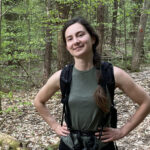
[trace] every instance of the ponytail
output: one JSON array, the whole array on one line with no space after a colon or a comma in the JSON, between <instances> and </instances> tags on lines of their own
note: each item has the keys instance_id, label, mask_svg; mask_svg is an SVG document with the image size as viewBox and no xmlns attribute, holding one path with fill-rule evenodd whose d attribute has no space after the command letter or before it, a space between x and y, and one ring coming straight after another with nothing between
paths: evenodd
<instances>
[{"instance_id":1,"label":"ponytail","mask_svg":"<svg viewBox=\"0 0 150 150\"><path fill-rule=\"evenodd\" d=\"M104 113L109 112L107 101L106 92L105 94L104 90L99 83L100 80L102 76L101 71L101 58L100 54L97 53L96 49L97 48L93 46L93 63L96 69L96 72L98 85L94 94L95 99L96 103L99 107Z\"/></svg>"}]
</instances>

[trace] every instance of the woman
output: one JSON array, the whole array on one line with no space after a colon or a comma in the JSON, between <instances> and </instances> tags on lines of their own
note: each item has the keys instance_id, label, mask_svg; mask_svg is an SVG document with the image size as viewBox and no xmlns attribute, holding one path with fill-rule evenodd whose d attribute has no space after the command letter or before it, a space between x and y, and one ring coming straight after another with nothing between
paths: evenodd
<instances>
[{"instance_id":1,"label":"woman","mask_svg":"<svg viewBox=\"0 0 150 150\"><path fill-rule=\"evenodd\" d=\"M100 132L96 132L99 130L99 123L102 119L102 115L107 112L107 100L106 95L102 87L97 84L97 77L101 79L100 64L100 58L96 51L97 46L99 41L97 35L93 29L86 20L81 17L76 17L66 23L62 31L64 41L67 49L74 59L74 64L72 76L72 80L71 89L69 97L69 105L71 114L72 128L77 131L93 131L94 135L94 144L96 145L95 149L100 150L116 150L113 142L124 137L140 123L141 123L150 111L150 98L146 92L132 80L130 76L126 72L119 68L114 66L113 68L115 81L115 86L119 88L135 102L140 105L138 109L137 109L135 113L128 121L125 125L120 128L111 128L108 121L107 126L102 130L102 134L100 139L98 139ZM51 76L47 82L39 92L36 97L34 103L36 108L40 114L49 125L61 138L59 150L82 149L75 147L74 143L78 144L79 143L84 145L85 149L91 150L93 149L85 146L88 141L91 141L91 138L82 136L78 137L78 134L74 133L68 129L66 123L61 126L51 115L45 104L52 96L54 93L60 89L60 79L61 69ZM99 92L101 94L98 96ZM86 118L84 117L86 114Z\"/></svg>"}]
</instances>

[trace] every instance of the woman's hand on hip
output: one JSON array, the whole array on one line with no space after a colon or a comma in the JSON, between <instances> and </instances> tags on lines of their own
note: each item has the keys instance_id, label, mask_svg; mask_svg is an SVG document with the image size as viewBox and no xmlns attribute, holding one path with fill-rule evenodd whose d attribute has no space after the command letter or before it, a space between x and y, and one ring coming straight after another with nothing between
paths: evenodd
<instances>
[{"instance_id":1,"label":"woman's hand on hip","mask_svg":"<svg viewBox=\"0 0 150 150\"><path fill-rule=\"evenodd\" d=\"M68 129L66 124L63 124L62 127L59 123L59 126L58 124L54 130L55 131L57 135L62 136L67 136L70 132Z\"/></svg>"},{"instance_id":2,"label":"woman's hand on hip","mask_svg":"<svg viewBox=\"0 0 150 150\"><path fill-rule=\"evenodd\" d=\"M102 134L100 138L102 142L109 142L118 140L124 137L124 135L122 131L122 129L116 128L104 128L102 132ZM98 137L99 137L100 133L101 132L96 132L96 134L94 134Z\"/></svg>"}]
</instances>

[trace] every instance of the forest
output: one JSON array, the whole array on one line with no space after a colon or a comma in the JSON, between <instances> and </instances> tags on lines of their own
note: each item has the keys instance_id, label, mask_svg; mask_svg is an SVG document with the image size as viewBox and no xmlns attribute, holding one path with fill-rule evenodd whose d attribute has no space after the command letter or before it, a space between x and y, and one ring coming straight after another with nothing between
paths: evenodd
<instances>
[{"instance_id":1,"label":"forest","mask_svg":"<svg viewBox=\"0 0 150 150\"><path fill-rule=\"evenodd\" d=\"M136 81L140 84L150 93L150 19L150 0L77 0L0 0L0 149L16 149L19 147L24 147L21 149L57 149L50 146L51 144L57 147L57 143L59 139L37 113L33 105L33 101L38 91L53 73L58 70L63 68L66 64L73 63L73 59L67 51L61 36L61 30L64 24L67 20L76 16L81 16L87 19L95 29L100 39L100 43L97 49L101 56L103 61L108 61L115 65L128 71ZM147 132L143 140L139 138L144 134L142 126L147 127L145 124L150 123L150 117L134 132L138 132L139 137L137 138L131 134L131 138L124 140L118 142L121 150L130 149L143 150L148 150L150 144L148 139L150 134L150 128L147 128ZM60 120L61 113L60 94L59 92L52 98L51 102L48 103L53 115L57 115L56 119ZM117 91L116 104L119 109L119 98L127 99L127 107L130 100L123 95L120 91ZM129 147L129 141L138 140L139 145L132 142L133 147ZM127 116L132 114L129 110L122 110L121 115L124 111ZM134 107L130 108L134 111ZM125 121L123 119L120 124Z\"/></svg>"}]
</instances>

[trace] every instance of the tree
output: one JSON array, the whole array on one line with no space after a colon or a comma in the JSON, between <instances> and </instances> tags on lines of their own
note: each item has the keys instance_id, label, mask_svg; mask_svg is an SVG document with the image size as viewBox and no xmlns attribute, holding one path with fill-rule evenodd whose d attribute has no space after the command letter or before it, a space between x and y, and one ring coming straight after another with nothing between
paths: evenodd
<instances>
[{"instance_id":1,"label":"tree","mask_svg":"<svg viewBox=\"0 0 150 150\"><path fill-rule=\"evenodd\" d=\"M0 0L0 57L2 52L1 45L1 27L2 13L2 0ZM0 112L2 110L1 101L1 87L2 89L1 85L2 87L1 83L2 85L1 80L1 73L0 75ZM1 68L1 64L0 67L0 73L2 69Z\"/></svg>"},{"instance_id":2,"label":"tree","mask_svg":"<svg viewBox=\"0 0 150 150\"><path fill-rule=\"evenodd\" d=\"M71 55L70 54L66 49L66 47L64 43L62 38L61 31L59 31L58 34L58 50L57 54L58 60L58 69L59 69L63 68L66 64L70 64L73 60ZM68 19L70 9L71 5L71 3L61 3L60 1L56 3L58 11L59 11L59 16L62 21Z\"/></svg>"},{"instance_id":3,"label":"tree","mask_svg":"<svg viewBox=\"0 0 150 150\"><path fill-rule=\"evenodd\" d=\"M29 50L28 50L30 54L31 52L31 47L30 43L31 37L31 27L30 14L30 2L31 1L27 0L25 2L27 6L26 15L27 26L28 30L27 31L28 35L27 33L28 37L28 40ZM31 64L31 60L29 60L29 65L28 70L30 71ZM32 13L32 12L31 11L31 13Z\"/></svg>"},{"instance_id":4,"label":"tree","mask_svg":"<svg viewBox=\"0 0 150 150\"><path fill-rule=\"evenodd\" d=\"M149 8L150 10L150 1L148 0L144 0L143 11L141 14L140 19L138 30L138 31L135 44L135 50L133 52L132 59L132 63L131 67L132 71L138 71L140 67L141 59L141 51L144 40L144 38L146 26L148 16L147 12Z\"/></svg>"},{"instance_id":5,"label":"tree","mask_svg":"<svg viewBox=\"0 0 150 150\"><path fill-rule=\"evenodd\" d=\"M100 54L102 54L103 49L104 35L104 17L105 7L103 3L101 1L97 9L97 21L99 25L97 28L98 33L99 37L99 44L98 49Z\"/></svg>"},{"instance_id":6,"label":"tree","mask_svg":"<svg viewBox=\"0 0 150 150\"><path fill-rule=\"evenodd\" d=\"M132 28L130 33L132 40L132 54L135 49L135 40L137 32L138 25L140 20L141 13L140 8L141 10L141 5L143 2L143 0L134 0L135 5L132 6L133 14L132 18L131 16L132 23L132 27L130 28Z\"/></svg>"},{"instance_id":7,"label":"tree","mask_svg":"<svg viewBox=\"0 0 150 150\"><path fill-rule=\"evenodd\" d=\"M124 14L123 12L124 27L124 64L126 68L127 66L127 19L126 12L125 1L123 1L124 3L124 9L123 7L124 11L123 10Z\"/></svg>"},{"instance_id":8,"label":"tree","mask_svg":"<svg viewBox=\"0 0 150 150\"><path fill-rule=\"evenodd\" d=\"M46 43L45 51L44 56L44 80L46 81L48 79L51 72L51 66L52 50L52 36L50 26L51 24L50 19L51 15L50 17L50 12L52 8L53 1L51 0L46 0L46 6L47 18L46 33L45 37Z\"/></svg>"},{"instance_id":9,"label":"tree","mask_svg":"<svg viewBox=\"0 0 150 150\"><path fill-rule=\"evenodd\" d=\"M114 50L115 52L116 48L116 32L117 22L117 18L118 4L118 0L114 0L114 4L113 2L114 6L113 15L112 25L112 29L111 42L111 46L112 50Z\"/></svg>"},{"instance_id":10,"label":"tree","mask_svg":"<svg viewBox=\"0 0 150 150\"><path fill-rule=\"evenodd\" d=\"M1 28L2 16L2 0L0 0L0 54L1 52Z\"/></svg>"}]
</instances>

